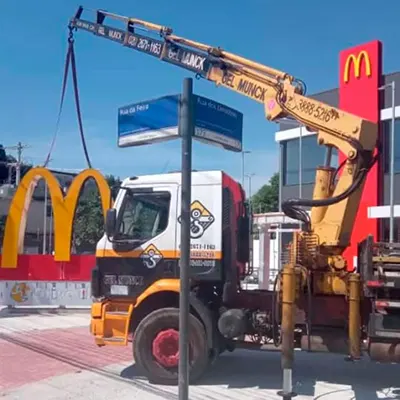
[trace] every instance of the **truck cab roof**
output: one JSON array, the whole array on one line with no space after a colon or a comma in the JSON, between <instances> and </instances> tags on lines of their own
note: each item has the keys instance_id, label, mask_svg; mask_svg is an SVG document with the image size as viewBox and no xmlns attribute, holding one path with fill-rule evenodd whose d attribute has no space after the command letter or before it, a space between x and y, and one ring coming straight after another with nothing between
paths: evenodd
<instances>
[{"instance_id":1,"label":"truck cab roof","mask_svg":"<svg viewBox=\"0 0 400 400\"><path fill-rule=\"evenodd\" d=\"M123 180L122 185L124 187L143 185L152 184L181 184L181 172L174 172L169 173L134 176L127 178ZM194 185L221 184L224 173L226 175L223 171L219 170L208 170L206 171L192 171L192 184Z\"/></svg>"}]
</instances>

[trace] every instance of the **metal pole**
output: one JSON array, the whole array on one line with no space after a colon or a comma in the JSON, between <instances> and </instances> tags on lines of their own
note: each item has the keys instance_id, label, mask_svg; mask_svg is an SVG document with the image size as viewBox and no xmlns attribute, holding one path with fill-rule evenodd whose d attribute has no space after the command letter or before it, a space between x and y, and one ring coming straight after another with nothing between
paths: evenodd
<instances>
[{"instance_id":1,"label":"metal pole","mask_svg":"<svg viewBox=\"0 0 400 400\"><path fill-rule=\"evenodd\" d=\"M282 209L283 193L282 195L283 188L283 184L284 180L283 175L285 169L284 166L284 146L281 142L279 145L280 146L279 157L279 200L278 209L280 213L282 213ZM281 233L282 224L280 223L279 222L277 235L278 243L278 263L277 267L279 272L282 268L282 231Z\"/></svg>"},{"instance_id":2,"label":"metal pole","mask_svg":"<svg viewBox=\"0 0 400 400\"><path fill-rule=\"evenodd\" d=\"M284 149L284 145L281 143L279 143L279 184L278 203L278 211L282 213L282 206L281 204L283 200L282 195L283 184L284 162L284 154L283 156Z\"/></svg>"},{"instance_id":3,"label":"metal pole","mask_svg":"<svg viewBox=\"0 0 400 400\"><path fill-rule=\"evenodd\" d=\"M18 186L20 182L21 172L21 171L22 151L23 147L21 142L18 142L17 147L17 156L16 175L16 186Z\"/></svg>"},{"instance_id":4,"label":"metal pole","mask_svg":"<svg viewBox=\"0 0 400 400\"><path fill-rule=\"evenodd\" d=\"M391 140L390 163L390 228L389 239L390 243L394 243L394 171L395 149L395 81L392 81L391 85L392 103L392 108L391 131Z\"/></svg>"},{"instance_id":5,"label":"metal pole","mask_svg":"<svg viewBox=\"0 0 400 400\"><path fill-rule=\"evenodd\" d=\"M249 181L249 191L248 195L249 201L248 200L249 208L249 270L252 270L253 266L253 219L252 217L253 213L252 198L251 200L252 194L251 179L255 174L253 173L251 174L247 174L246 176L248 177ZM246 287L247 289L247 285L246 283Z\"/></svg>"},{"instance_id":6,"label":"metal pole","mask_svg":"<svg viewBox=\"0 0 400 400\"><path fill-rule=\"evenodd\" d=\"M193 88L193 80L190 78L185 78L183 84L183 92L181 96L180 109L179 129L182 140L182 171L181 194L181 246L180 269L180 286L179 309L179 388L179 400L189 400L189 361L188 352L189 330L189 305L190 283L190 217L191 195L192 152L192 137L194 133L194 125L192 100Z\"/></svg>"},{"instance_id":7,"label":"metal pole","mask_svg":"<svg viewBox=\"0 0 400 400\"><path fill-rule=\"evenodd\" d=\"M252 152L250 151L242 150L242 187L244 191L245 183L245 154L249 154Z\"/></svg>"},{"instance_id":8,"label":"metal pole","mask_svg":"<svg viewBox=\"0 0 400 400\"><path fill-rule=\"evenodd\" d=\"M254 256L253 252L254 248L253 243L254 238L253 237L253 215L252 194L252 189L251 185L252 175L249 175L249 212L250 216L249 221L249 250L250 255L249 260L249 264L250 270L253 275L253 266ZM246 283L246 287L247 289L247 285Z\"/></svg>"},{"instance_id":9,"label":"metal pole","mask_svg":"<svg viewBox=\"0 0 400 400\"><path fill-rule=\"evenodd\" d=\"M251 191L251 183L252 175L247 176L249 177L249 208L251 214L252 212L252 206Z\"/></svg>"},{"instance_id":10,"label":"metal pole","mask_svg":"<svg viewBox=\"0 0 400 400\"><path fill-rule=\"evenodd\" d=\"M302 144L303 146L302 137L302 126L300 125L299 145L299 197L301 200L302 196L302 169L303 165L302 156ZM299 229L302 229L302 223L303 222L299 221Z\"/></svg>"},{"instance_id":11,"label":"metal pole","mask_svg":"<svg viewBox=\"0 0 400 400\"><path fill-rule=\"evenodd\" d=\"M43 249L42 253L45 254L46 254L46 245L47 227L47 199L48 195L47 184L44 180L45 184L45 188L44 207L43 228Z\"/></svg>"},{"instance_id":12,"label":"metal pole","mask_svg":"<svg viewBox=\"0 0 400 400\"><path fill-rule=\"evenodd\" d=\"M53 245L52 241L53 229L53 208L51 207L50 223L49 228L50 232L49 233L49 251L51 255L52 253L52 249Z\"/></svg>"},{"instance_id":13,"label":"metal pole","mask_svg":"<svg viewBox=\"0 0 400 400\"><path fill-rule=\"evenodd\" d=\"M245 179L245 159L244 161L245 156L245 152L243 149L242 154L242 187L244 191Z\"/></svg>"},{"instance_id":14,"label":"metal pole","mask_svg":"<svg viewBox=\"0 0 400 400\"><path fill-rule=\"evenodd\" d=\"M302 196L302 169L303 165L302 158L302 126L300 126L299 145L299 197L301 200Z\"/></svg>"},{"instance_id":15,"label":"metal pole","mask_svg":"<svg viewBox=\"0 0 400 400\"><path fill-rule=\"evenodd\" d=\"M292 373L294 357L294 339L295 317L296 285L296 278L295 269L293 265L289 266L285 266L282 273L282 322L281 329L282 333L281 356L281 364L283 375L283 389L277 393L283 397L283 400L291 400L295 395L292 384Z\"/></svg>"}]
</instances>

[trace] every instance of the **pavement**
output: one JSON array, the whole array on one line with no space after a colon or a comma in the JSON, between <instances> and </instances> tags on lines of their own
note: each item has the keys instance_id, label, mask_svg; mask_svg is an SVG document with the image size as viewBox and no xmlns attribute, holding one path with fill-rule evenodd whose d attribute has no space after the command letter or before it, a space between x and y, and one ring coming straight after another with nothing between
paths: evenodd
<instances>
[{"instance_id":1,"label":"pavement","mask_svg":"<svg viewBox=\"0 0 400 400\"><path fill-rule=\"evenodd\" d=\"M83 312L27 314L20 313L9 313L0 318L0 399L5 400L22 400L35 399L48 400L87 399L100 400L114 398L120 400L143 400L178 399L177 387L150 385L144 378L137 375L133 361L131 347L96 347L89 333L89 315ZM400 365L381 365L370 362L368 358L356 363L344 362L342 356L326 354L295 353L296 364L293 378L296 400L316 399L323 400L379 400L400 399ZM259 352L238 350L232 353L223 354L199 384L190 387L190 400L277 400L282 398L276 394L281 385L280 352Z\"/></svg>"}]
</instances>

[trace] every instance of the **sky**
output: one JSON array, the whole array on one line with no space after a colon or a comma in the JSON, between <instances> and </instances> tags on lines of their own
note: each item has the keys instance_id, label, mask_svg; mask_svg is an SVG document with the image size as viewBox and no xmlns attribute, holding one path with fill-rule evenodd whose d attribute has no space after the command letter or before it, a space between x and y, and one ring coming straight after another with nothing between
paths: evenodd
<instances>
[{"instance_id":1,"label":"sky","mask_svg":"<svg viewBox=\"0 0 400 400\"><path fill-rule=\"evenodd\" d=\"M384 73L400 70L400 34L398 26L400 2L396 0L381 2L374 0L337 0L333 2L310 0L273 1L269 0L204 0L200 2L187 0L130 0L53 0L1 0L2 14L0 25L0 116L0 142L5 146L13 146L19 141L28 146L23 152L23 160L36 165L43 163L55 131L67 43L68 22L80 4L89 9L104 9L110 12L142 19L173 28L175 34L217 47L289 73L305 81L310 94L336 87L339 81L338 70L339 53L342 49L376 39L383 41ZM143 147L117 148L117 110L121 106L179 92L185 77L193 76L190 72L85 32L75 32L75 46L80 97L85 135L93 167L122 178L134 175L161 173L180 169L180 140ZM243 130L243 147L251 152L246 158L246 174L254 174L251 181L253 192L266 183L274 172L278 171L278 147L274 137L278 124L267 122L262 105L225 88L218 88L211 82L204 80L194 80L194 93L217 100L244 113ZM59 131L51 157L50 168L77 170L85 168L86 164L80 139L73 97L72 82L70 78ZM212 146L196 142L194 146L193 169L224 170L236 179L241 181L241 155Z\"/></svg>"}]
</instances>

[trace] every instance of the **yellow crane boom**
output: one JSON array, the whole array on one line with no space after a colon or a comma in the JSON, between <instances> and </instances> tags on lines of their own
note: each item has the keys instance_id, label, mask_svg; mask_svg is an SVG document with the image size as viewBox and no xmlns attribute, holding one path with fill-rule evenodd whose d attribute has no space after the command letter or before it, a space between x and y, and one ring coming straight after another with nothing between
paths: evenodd
<instances>
[{"instance_id":1,"label":"yellow crane boom","mask_svg":"<svg viewBox=\"0 0 400 400\"><path fill-rule=\"evenodd\" d=\"M278 122L283 118L291 118L304 125L309 130L317 133L317 142L328 147L328 162L333 146L343 153L347 158L337 182L335 182L337 172L328 164L317 169L317 176L313 200L293 199L283 203L282 208L287 215L305 222L305 230L311 232L316 236L321 254L340 256L335 261L329 260L330 265L337 263L338 268L343 269L343 260L340 255L349 244L350 238L366 175L374 162L373 153L377 142L378 125L306 96L302 81L286 73L228 52L218 47L213 47L175 35L171 28L138 19L118 15L102 10L95 10L96 19L92 21L82 19L84 8L80 7L70 22L70 30L84 30L134 49L193 72L198 76L213 82L218 86L223 86L263 104L267 120ZM121 28L104 25L106 18L123 24ZM311 221L308 215L301 207L311 207ZM144 30L147 34L137 33Z\"/></svg>"}]
</instances>

